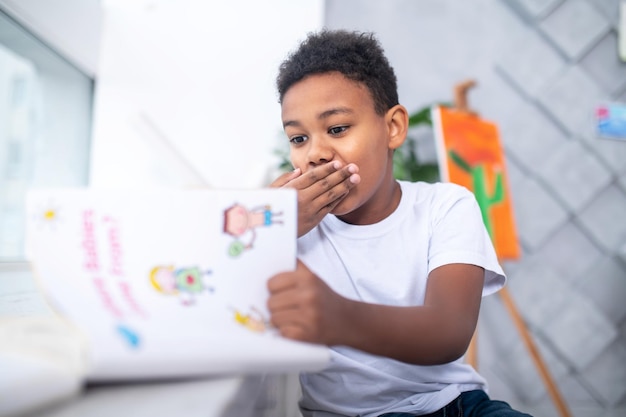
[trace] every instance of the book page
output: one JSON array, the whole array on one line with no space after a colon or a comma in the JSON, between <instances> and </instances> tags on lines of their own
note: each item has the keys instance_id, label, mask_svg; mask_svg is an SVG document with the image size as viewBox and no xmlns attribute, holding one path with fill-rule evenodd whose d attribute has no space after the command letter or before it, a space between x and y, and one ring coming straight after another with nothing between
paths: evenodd
<instances>
[{"instance_id":1,"label":"book page","mask_svg":"<svg viewBox=\"0 0 626 417\"><path fill-rule=\"evenodd\" d=\"M105 380L180 377L237 372L311 370L323 367L328 360L328 350L323 347L290 341L278 336L268 321L266 280L276 273L294 269L296 261L296 196L294 190L280 189L256 190L163 190L159 191L49 190L32 191L28 197L27 251L38 283L52 307L80 329L89 341L87 356L88 380Z\"/></svg>"}]
</instances>

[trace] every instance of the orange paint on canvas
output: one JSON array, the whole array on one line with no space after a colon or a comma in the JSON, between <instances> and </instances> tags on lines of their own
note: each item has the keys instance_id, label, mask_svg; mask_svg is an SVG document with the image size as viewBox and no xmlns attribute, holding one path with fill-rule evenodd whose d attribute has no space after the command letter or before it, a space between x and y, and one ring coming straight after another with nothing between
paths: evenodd
<instances>
[{"instance_id":1,"label":"orange paint on canvas","mask_svg":"<svg viewBox=\"0 0 626 417\"><path fill-rule=\"evenodd\" d=\"M500 142L497 126L478 117L443 107L435 107L433 111L433 119L438 146L440 173L442 180L463 185L474 193L480 206L483 217L497 253L500 259L518 259L520 252L503 152Z\"/></svg>"}]
</instances>

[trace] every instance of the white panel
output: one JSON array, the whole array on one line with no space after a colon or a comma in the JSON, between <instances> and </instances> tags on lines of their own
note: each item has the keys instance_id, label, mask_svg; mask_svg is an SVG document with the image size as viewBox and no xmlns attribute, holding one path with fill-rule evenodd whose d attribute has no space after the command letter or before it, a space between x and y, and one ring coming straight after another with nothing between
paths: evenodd
<instances>
[{"instance_id":1,"label":"white panel","mask_svg":"<svg viewBox=\"0 0 626 417\"><path fill-rule=\"evenodd\" d=\"M94 78L96 74L99 47L102 11L99 0L0 0L0 8L71 62L90 77Z\"/></svg>"},{"instance_id":2,"label":"white panel","mask_svg":"<svg viewBox=\"0 0 626 417\"><path fill-rule=\"evenodd\" d=\"M98 187L134 187L168 185L183 186L208 185L221 188L256 187L267 184L277 163L273 150L282 138L280 111L275 90L275 79L279 64L307 33L322 27L322 1L294 2L290 0L209 2L198 0L169 1L155 0L138 2L110 1L104 3L103 37L96 97L91 184Z\"/></svg>"}]
</instances>

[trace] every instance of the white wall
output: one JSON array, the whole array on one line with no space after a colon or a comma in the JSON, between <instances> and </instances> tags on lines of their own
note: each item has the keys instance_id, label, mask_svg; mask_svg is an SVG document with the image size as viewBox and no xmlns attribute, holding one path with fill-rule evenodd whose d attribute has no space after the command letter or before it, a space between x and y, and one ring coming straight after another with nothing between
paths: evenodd
<instances>
[{"instance_id":1,"label":"white wall","mask_svg":"<svg viewBox=\"0 0 626 417\"><path fill-rule=\"evenodd\" d=\"M104 17L95 106L91 183L95 187L133 187L206 185L223 188L246 188L266 185L277 163L273 151L281 140L280 110L274 86L278 65L307 33L321 28L323 1L294 2L287 0L256 1L248 0L209 2L199 0L155 1L108 1L103 3Z\"/></svg>"},{"instance_id":2,"label":"white wall","mask_svg":"<svg viewBox=\"0 0 626 417\"><path fill-rule=\"evenodd\" d=\"M23 207L25 194L30 187L79 186L87 183L92 110L93 78L97 66L100 7L98 1L56 0L25 0L20 2L0 0L0 62L0 261L5 262L23 260L23 231L26 214Z\"/></svg>"},{"instance_id":3,"label":"white wall","mask_svg":"<svg viewBox=\"0 0 626 417\"><path fill-rule=\"evenodd\" d=\"M100 35L101 29L101 11L100 0L0 0L0 7L34 34L60 53L69 61L90 77L94 77L97 72Z\"/></svg>"},{"instance_id":4,"label":"white wall","mask_svg":"<svg viewBox=\"0 0 626 417\"><path fill-rule=\"evenodd\" d=\"M321 28L323 16L323 0L296 2L286 0L209 2L197 0L0 0L0 7L55 49L84 73L97 80L96 89L91 166L91 185L98 187L130 187L208 184L215 187L254 187L266 185L273 176L277 161L273 152L282 137L279 110L274 89L274 81L279 63L306 33Z\"/></svg>"}]
</instances>

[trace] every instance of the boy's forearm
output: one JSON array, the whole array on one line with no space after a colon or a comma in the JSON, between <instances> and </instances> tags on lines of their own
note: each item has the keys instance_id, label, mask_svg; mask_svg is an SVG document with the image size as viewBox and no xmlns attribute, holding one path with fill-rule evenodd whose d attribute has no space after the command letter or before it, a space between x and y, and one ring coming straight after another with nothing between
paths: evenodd
<instances>
[{"instance_id":1,"label":"boy's forearm","mask_svg":"<svg viewBox=\"0 0 626 417\"><path fill-rule=\"evenodd\" d=\"M404 307L365 303L347 298L335 292L322 280L311 271L299 260L296 271L278 274L268 281L269 298L267 307L272 315L272 322L280 331L283 336L297 340L328 345L344 345L370 353L414 364L431 365L447 363L463 355L472 337L477 321L483 283L484 271L480 267L456 264L439 267L430 273L423 305Z\"/></svg>"},{"instance_id":2,"label":"boy's forearm","mask_svg":"<svg viewBox=\"0 0 626 417\"><path fill-rule=\"evenodd\" d=\"M363 303L358 301L348 300L345 307L345 314L342 318L340 328L337 332L337 345L344 345L377 355L388 357L408 363L420 365L436 365L450 362L459 358L465 353L476 325L476 318L458 316L434 307L421 306L409 307L398 307Z\"/></svg>"},{"instance_id":3,"label":"boy's forearm","mask_svg":"<svg viewBox=\"0 0 626 417\"><path fill-rule=\"evenodd\" d=\"M419 306L401 307L371 304L350 300L345 300L343 319L338 325L344 329L337 334L343 335L337 344L344 344L373 354L390 357L405 362L422 365L434 365L446 363L459 358L464 354L470 342L477 323L481 300L484 280L484 269L477 266L468 264L449 264L434 269L429 275L424 302Z\"/></svg>"}]
</instances>

